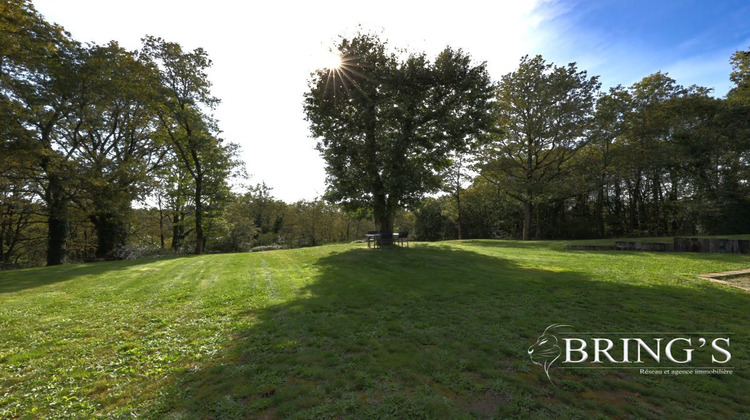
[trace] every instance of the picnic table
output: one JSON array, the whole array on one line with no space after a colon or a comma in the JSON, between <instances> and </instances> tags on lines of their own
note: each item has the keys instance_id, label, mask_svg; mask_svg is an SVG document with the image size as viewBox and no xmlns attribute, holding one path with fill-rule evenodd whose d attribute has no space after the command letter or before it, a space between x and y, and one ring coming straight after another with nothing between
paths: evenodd
<instances>
[{"instance_id":1,"label":"picnic table","mask_svg":"<svg viewBox=\"0 0 750 420\"><path fill-rule=\"evenodd\" d=\"M408 248L408 232L404 231L400 232L386 233L378 231L370 231L365 234L368 246L368 248L375 247L373 248L388 247L396 244L403 246L404 242Z\"/></svg>"}]
</instances>

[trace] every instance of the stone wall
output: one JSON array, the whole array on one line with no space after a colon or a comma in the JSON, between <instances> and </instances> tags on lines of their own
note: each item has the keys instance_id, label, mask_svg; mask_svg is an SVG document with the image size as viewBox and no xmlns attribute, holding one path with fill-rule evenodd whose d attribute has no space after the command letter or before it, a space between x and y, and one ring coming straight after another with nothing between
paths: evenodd
<instances>
[{"instance_id":1,"label":"stone wall","mask_svg":"<svg viewBox=\"0 0 750 420\"><path fill-rule=\"evenodd\" d=\"M604 251L615 250L615 247L610 245L568 245L566 250L583 251Z\"/></svg>"},{"instance_id":2,"label":"stone wall","mask_svg":"<svg viewBox=\"0 0 750 420\"><path fill-rule=\"evenodd\" d=\"M608 250L633 251L666 252L687 252L710 253L721 253L750 254L750 240L711 238L690 238L678 237L673 239L673 243L651 242L625 241L617 241L614 246L594 245L568 245L567 250L593 251Z\"/></svg>"},{"instance_id":3,"label":"stone wall","mask_svg":"<svg viewBox=\"0 0 750 420\"><path fill-rule=\"evenodd\" d=\"M615 250L639 251L662 252L669 252L673 250L672 244L668 243L637 242L631 241L628 242L624 241L615 242Z\"/></svg>"},{"instance_id":4,"label":"stone wall","mask_svg":"<svg viewBox=\"0 0 750 420\"><path fill-rule=\"evenodd\" d=\"M673 247L676 252L690 252L713 253L725 253L746 254L750 253L750 240L730 239L726 239L684 238L678 237L674 239Z\"/></svg>"}]
</instances>

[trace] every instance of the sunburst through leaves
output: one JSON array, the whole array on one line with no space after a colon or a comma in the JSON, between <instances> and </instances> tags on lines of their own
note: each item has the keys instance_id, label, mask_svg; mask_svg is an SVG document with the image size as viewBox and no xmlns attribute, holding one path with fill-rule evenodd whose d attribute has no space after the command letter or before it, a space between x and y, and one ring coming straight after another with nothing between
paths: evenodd
<instances>
[{"instance_id":1,"label":"sunburst through leaves","mask_svg":"<svg viewBox=\"0 0 750 420\"><path fill-rule=\"evenodd\" d=\"M321 103L329 95L335 102L341 91L348 95L353 87L367 98L367 95L363 90L360 83L363 79L369 81L373 80L361 71L363 66L354 55L345 54L335 51L329 51L324 60L324 66L323 71L326 75L326 79L321 99Z\"/></svg>"}]
</instances>

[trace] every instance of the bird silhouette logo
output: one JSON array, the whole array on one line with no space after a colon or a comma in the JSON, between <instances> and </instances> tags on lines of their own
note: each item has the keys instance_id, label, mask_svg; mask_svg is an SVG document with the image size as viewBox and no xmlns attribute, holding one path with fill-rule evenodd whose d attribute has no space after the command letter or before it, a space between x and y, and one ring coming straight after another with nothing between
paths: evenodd
<instances>
[{"instance_id":1,"label":"bird silhouette logo","mask_svg":"<svg viewBox=\"0 0 750 420\"><path fill-rule=\"evenodd\" d=\"M562 324L552 324L546 328L542 334L538 338L535 344L529 347L528 353L533 363L542 366L550 382L554 385L554 383L551 379L549 372L552 365L562 354L562 350L558 343L558 339L552 332L557 329L571 326Z\"/></svg>"}]
</instances>

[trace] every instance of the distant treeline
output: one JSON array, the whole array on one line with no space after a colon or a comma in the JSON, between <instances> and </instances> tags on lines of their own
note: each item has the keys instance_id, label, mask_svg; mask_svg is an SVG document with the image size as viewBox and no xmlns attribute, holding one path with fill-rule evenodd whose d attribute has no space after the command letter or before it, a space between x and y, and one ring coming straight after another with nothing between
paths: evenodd
<instances>
[{"instance_id":1,"label":"distant treeline","mask_svg":"<svg viewBox=\"0 0 750 420\"><path fill-rule=\"evenodd\" d=\"M593 238L750 233L750 51L738 51L730 59L734 70L730 76L736 85L725 98L711 97L709 89L697 86L683 87L663 73L655 73L626 88L618 86L605 93L596 92L592 106L578 116L579 135L566 139L564 131L557 128L571 111L555 94L554 70L527 80L529 68L540 65L540 58L522 60L519 70L504 77L498 88L503 133L488 143L480 144L465 157L476 171L465 189L455 181L447 196L425 200L416 214L417 231L426 239L516 237L533 238Z\"/></svg>"}]
</instances>

